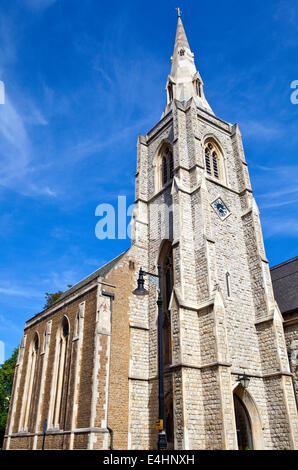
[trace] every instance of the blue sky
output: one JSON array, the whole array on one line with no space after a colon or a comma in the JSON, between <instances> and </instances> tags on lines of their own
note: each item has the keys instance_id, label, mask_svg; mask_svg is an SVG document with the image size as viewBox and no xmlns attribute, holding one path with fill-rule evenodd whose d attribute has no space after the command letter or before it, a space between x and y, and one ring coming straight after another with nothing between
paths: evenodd
<instances>
[{"instance_id":1,"label":"blue sky","mask_svg":"<svg viewBox=\"0 0 298 470\"><path fill-rule=\"evenodd\" d=\"M6 358L20 341L25 321L44 307L44 292L65 291L67 284L74 284L128 247L130 240L100 241L95 237L95 208L102 202L116 205L118 195L127 195L129 205L133 203L137 134L148 132L159 120L165 104L165 87L173 50L176 26L176 1L148 2L82 0L2 0L0 6L0 78L5 84L6 100L0 109L0 340L5 342ZM298 7L293 0L227 1L211 0L185 1L179 5L183 12L183 23L200 72L205 83L205 94L216 115L231 123L238 122L242 131L245 151L255 196L260 209L267 256L272 266L297 255L298 227L297 211L298 197L297 171L298 137L297 126L298 106L291 103L291 82L298 79Z\"/></svg>"}]
</instances>

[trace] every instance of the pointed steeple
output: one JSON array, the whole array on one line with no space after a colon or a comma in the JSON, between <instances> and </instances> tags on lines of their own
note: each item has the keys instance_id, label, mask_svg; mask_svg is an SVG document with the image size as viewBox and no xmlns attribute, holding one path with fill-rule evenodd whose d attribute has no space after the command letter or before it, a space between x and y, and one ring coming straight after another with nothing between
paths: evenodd
<instances>
[{"instance_id":1,"label":"pointed steeple","mask_svg":"<svg viewBox=\"0 0 298 470\"><path fill-rule=\"evenodd\" d=\"M191 51L183 25L181 18L181 13L179 8L178 11L178 20L173 57L171 59L172 63L171 72L168 78L166 90L167 90L167 105L164 111L164 115L170 110L174 99L181 101L187 101L192 98L193 98L195 105L212 113L213 112L204 95L202 78L196 68L194 60L194 55Z\"/></svg>"},{"instance_id":2,"label":"pointed steeple","mask_svg":"<svg viewBox=\"0 0 298 470\"><path fill-rule=\"evenodd\" d=\"M186 35L181 18L181 14L178 14L178 21L176 33L175 44L174 52L184 48L186 48L190 50L190 48Z\"/></svg>"}]
</instances>

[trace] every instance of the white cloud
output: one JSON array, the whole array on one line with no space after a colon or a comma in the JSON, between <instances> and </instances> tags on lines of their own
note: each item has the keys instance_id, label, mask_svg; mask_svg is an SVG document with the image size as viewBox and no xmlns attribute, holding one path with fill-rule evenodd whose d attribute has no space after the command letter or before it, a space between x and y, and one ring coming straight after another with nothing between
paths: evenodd
<instances>
[{"instance_id":1,"label":"white cloud","mask_svg":"<svg viewBox=\"0 0 298 470\"><path fill-rule=\"evenodd\" d=\"M240 122L240 125L243 136L246 137L260 138L269 140L279 138L281 138L284 133L285 129L281 126L268 122L263 122L250 120L245 122Z\"/></svg>"},{"instance_id":2,"label":"white cloud","mask_svg":"<svg viewBox=\"0 0 298 470\"><path fill-rule=\"evenodd\" d=\"M39 297L40 297L40 291L33 290L31 289L27 289L16 287L4 287L0 285L0 293L4 295L13 296L19 296L28 298Z\"/></svg>"},{"instance_id":3,"label":"white cloud","mask_svg":"<svg viewBox=\"0 0 298 470\"><path fill-rule=\"evenodd\" d=\"M298 235L298 223L297 219L290 218L270 217L262 217L262 224L264 232L264 237L268 239L272 237L277 236L281 238L283 237L290 238L296 238Z\"/></svg>"},{"instance_id":4,"label":"white cloud","mask_svg":"<svg viewBox=\"0 0 298 470\"><path fill-rule=\"evenodd\" d=\"M70 154L73 162L75 158L76 159L80 159L91 155L95 153L99 153L108 147L112 147L121 141L123 146L123 140L128 138L132 138L136 134L137 130L149 123L152 119L151 116L139 121L134 123L130 126L125 127L120 131L116 134L112 134L109 138L100 138L90 139L80 143L74 146L70 151L65 153Z\"/></svg>"},{"instance_id":5,"label":"white cloud","mask_svg":"<svg viewBox=\"0 0 298 470\"><path fill-rule=\"evenodd\" d=\"M0 141L1 145L0 162L0 184L5 186L12 180L18 179L24 175L30 160L30 143L22 117L17 111L8 96L6 95L5 104L0 106Z\"/></svg>"},{"instance_id":6,"label":"white cloud","mask_svg":"<svg viewBox=\"0 0 298 470\"><path fill-rule=\"evenodd\" d=\"M266 203L262 203L260 206L261 209L268 209L282 207L294 204L297 204L298 200L298 198L296 198L296 199L288 201L272 202Z\"/></svg>"},{"instance_id":7,"label":"white cloud","mask_svg":"<svg viewBox=\"0 0 298 470\"><path fill-rule=\"evenodd\" d=\"M53 197L57 196L56 192L51 188L42 184L38 185L30 180L29 173L34 172L34 163L33 159L34 151L26 127L26 120L31 120L32 123L44 125L47 123L32 102L29 107L30 109L34 110L30 118L30 114L24 112L26 119L17 109L8 96L6 95L5 104L0 106L0 186L12 189L27 196L42 195ZM28 104L25 108L28 110Z\"/></svg>"}]
</instances>

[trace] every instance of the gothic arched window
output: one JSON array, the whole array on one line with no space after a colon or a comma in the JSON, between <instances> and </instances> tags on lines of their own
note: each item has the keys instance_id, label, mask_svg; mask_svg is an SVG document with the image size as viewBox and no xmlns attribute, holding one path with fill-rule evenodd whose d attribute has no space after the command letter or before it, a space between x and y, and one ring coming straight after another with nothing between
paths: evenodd
<instances>
[{"instance_id":1,"label":"gothic arched window","mask_svg":"<svg viewBox=\"0 0 298 470\"><path fill-rule=\"evenodd\" d=\"M54 388L55 398L52 417L52 424L57 427L60 423L62 403L64 391L65 374L67 351L68 347L69 331L69 325L68 321L66 317L64 317L58 333L58 346L56 367L55 382L55 390Z\"/></svg>"},{"instance_id":2,"label":"gothic arched window","mask_svg":"<svg viewBox=\"0 0 298 470\"><path fill-rule=\"evenodd\" d=\"M205 144L205 167L207 174L218 180L223 180L224 176L223 165L221 153L217 146L213 142L209 141Z\"/></svg>"},{"instance_id":3,"label":"gothic arched window","mask_svg":"<svg viewBox=\"0 0 298 470\"><path fill-rule=\"evenodd\" d=\"M202 97L202 83L198 78L195 82L196 90L197 95L200 97Z\"/></svg>"},{"instance_id":4,"label":"gothic arched window","mask_svg":"<svg viewBox=\"0 0 298 470\"><path fill-rule=\"evenodd\" d=\"M173 99L173 83L171 82L169 82L168 87L168 99L170 103Z\"/></svg>"},{"instance_id":5,"label":"gothic arched window","mask_svg":"<svg viewBox=\"0 0 298 470\"><path fill-rule=\"evenodd\" d=\"M26 376L25 387L25 391L24 396L26 397L26 401L23 408L23 414L21 420L21 428L25 431L28 427L29 419L30 415L30 411L32 407L32 401L33 393L35 386L36 373L37 365L37 359L39 347L39 338L37 333L36 333L30 346L29 352L27 372Z\"/></svg>"},{"instance_id":6,"label":"gothic arched window","mask_svg":"<svg viewBox=\"0 0 298 470\"><path fill-rule=\"evenodd\" d=\"M166 147L163 152L162 155L162 184L163 186L173 179L174 175L174 165L173 154L170 148Z\"/></svg>"},{"instance_id":7,"label":"gothic arched window","mask_svg":"<svg viewBox=\"0 0 298 470\"><path fill-rule=\"evenodd\" d=\"M171 145L167 142L163 142L158 151L156 155L154 164L155 170L155 191L158 192L166 186L173 180L174 176L174 162L173 153Z\"/></svg>"}]
</instances>

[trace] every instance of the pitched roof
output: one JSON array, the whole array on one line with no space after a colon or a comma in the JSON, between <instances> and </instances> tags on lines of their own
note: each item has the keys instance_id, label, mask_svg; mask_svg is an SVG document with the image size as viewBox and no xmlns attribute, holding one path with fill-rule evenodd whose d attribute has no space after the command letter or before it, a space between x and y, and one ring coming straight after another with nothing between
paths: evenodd
<instances>
[{"instance_id":1,"label":"pitched roof","mask_svg":"<svg viewBox=\"0 0 298 470\"><path fill-rule=\"evenodd\" d=\"M117 257L106 264L73 286L69 289L64 292L55 303L56 303L67 297L86 285L93 280L99 277L105 277L124 255L127 251L125 251Z\"/></svg>"},{"instance_id":2,"label":"pitched roof","mask_svg":"<svg viewBox=\"0 0 298 470\"><path fill-rule=\"evenodd\" d=\"M274 267L270 269L275 298L277 302L282 313L291 312L298 309L298 257L289 260Z\"/></svg>"},{"instance_id":3,"label":"pitched roof","mask_svg":"<svg viewBox=\"0 0 298 470\"><path fill-rule=\"evenodd\" d=\"M67 290L49 307L41 312L36 314L33 318L37 317L37 316L56 305L62 300L66 298L80 289L88 284L95 279L99 277L105 277L114 267L129 250L127 250L121 254L88 276Z\"/></svg>"}]
</instances>

